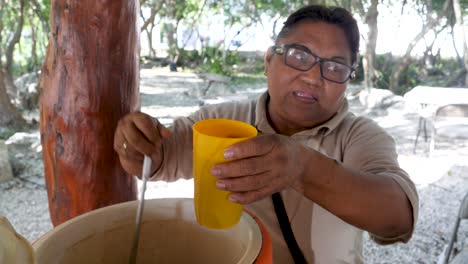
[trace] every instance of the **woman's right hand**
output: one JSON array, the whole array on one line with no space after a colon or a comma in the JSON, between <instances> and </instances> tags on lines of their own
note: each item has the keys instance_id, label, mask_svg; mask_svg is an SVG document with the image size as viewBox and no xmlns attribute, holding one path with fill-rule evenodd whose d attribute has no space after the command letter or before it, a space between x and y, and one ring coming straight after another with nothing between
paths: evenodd
<instances>
[{"instance_id":1,"label":"woman's right hand","mask_svg":"<svg viewBox=\"0 0 468 264\"><path fill-rule=\"evenodd\" d=\"M163 150L162 143L163 139L169 137L171 134L170 130L165 127L156 119L146 114L138 112L128 114L119 121L114 136L114 150L118 153L121 165L127 173L141 177L144 155L150 156L152 159L152 172L155 172L161 166L163 159Z\"/></svg>"}]
</instances>

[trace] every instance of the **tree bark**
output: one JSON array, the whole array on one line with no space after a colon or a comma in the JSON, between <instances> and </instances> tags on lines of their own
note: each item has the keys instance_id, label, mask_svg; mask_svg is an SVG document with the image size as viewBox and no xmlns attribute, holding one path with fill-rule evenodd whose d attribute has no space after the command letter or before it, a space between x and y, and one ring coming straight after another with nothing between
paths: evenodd
<instances>
[{"instance_id":1,"label":"tree bark","mask_svg":"<svg viewBox=\"0 0 468 264\"><path fill-rule=\"evenodd\" d=\"M368 88L374 87L375 71L375 65L376 49L378 34L378 27L377 23L378 19L378 0L371 0L371 5L368 10L365 17L365 22L368 27L368 31L366 45L366 50L363 63L365 87Z\"/></svg>"},{"instance_id":2,"label":"tree bark","mask_svg":"<svg viewBox=\"0 0 468 264\"><path fill-rule=\"evenodd\" d=\"M13 53L15 45L19 42L19 40L23 26L23 5L24 1L20 1L19 5L18 23L14 33L6 45L5 54L6 61L4 66L0 60L0 126L3 127L19 128L26 125L26 121L12 102L10 98L14 98L16 94L16 87L13 81L12 71ZM4 14L5 1L0 1L0 44L3 39L4 27L2 18ZM0 57L2 57L4 49L0 48Z\"/></svg>"},{"instance_id":3,"label":"tree bark","mask_svg":"<svg viewBox=\"0 0 468 264\"><path fill-rule=\"evenodd\" d=\"M365 40L366 46L365 53L363 54L362 61L364 77L364 85L367 90L374 86L375 72L375 62L376 54L375 52L378 35L378 27L377 23L378 19L378 8L379 0L371 0L369 6L365 7L362 1L356 0L350 0L347 4L343 3L347 1L342 1L344 6L352 6L355 11L362 17L364 17L364 22L368 28L367 36Z\"/></svg>"},{"instance_id":4,"label":"tree bark","mask_svg":"<svg viewBox=\"0 0 468 264\"><path fill-rule=\"evenodd\" d=\"M55 226L76 216L104 206L136 199L136 187L134 178L126 174L120 165L117 154L113 151L113 135L119 119L127 113L138 110L140 106L139 95L138 55L139 51L139 28L137 24L139 1L127 0L72 0L68 1L52 1L50 20L51 32L46 58L42 68L40 110L40 129L50 214L52 222Z\"/></svg>"},{"instance_id":5,"label":"tree bark","mask_svg":"<svg viewBox=\"0 0 468 264\"><path fill-rule=\"evenodd\" d=\"M144 30L146 33L148 42L149 52L148 56L151 58L155 58L156 56L156 51L154 47L153 46L153 32L155 24L155 20L156 16L161 9L164 3L164 1L160 1L162 2L159 2L157 7L154 7L152 4L150 8L151 9L151 13L149 17L146 19L143 15L143 13L141 9L140 12L140 17L143 21L143 25L141 26L140 30L141 34ZM145 1L144 1L140 3L140 6L143 7L143 5Z\"/></svg>"},{"instance_id":6,"label":"tree bark","mask_svg":"<svg viewBox=\"0 0 468 264\"><path fill-rule=\"evenodd\" d=\"M25 5L24 0L21 0L17 3L19 4L18 11L18 19L16 28L14 33L10 40L8 41L5 52L6 61L5 66L5 79L7 83L7 90L13 97L17 97L17 90L13 80L13 71L14 51L15 47L19 42L21 37L24 21L24 9Z\"/></svg>"},{"instance_id":7,"label":"tree bark","mask_svg":"<svg viewBox=\"0 0 468 264\"><path fill-rule=\"evenodd\" d=\"M176 66L180 53L178 45L178 35L177 37L178 27L180 22L183 17L178 14L177 5L178 4L176 0L167 0L166 3L167 7L167 12L168 20L165 25L167 30L165 31L168 42L168 49L170 63L176 68L171 68L171 71L177 71Z\"/></svg>"},{"instance_id":8,"label":"tree bark","mask_svg":"<svg viewBox=\"0 0 468 264\"><path fill-rule=\"evenodd\" d=\"M460 4L460 0L453 0L453 6L456 19L456 23L459 28L461 32L460 34L462 39L463 45L463 55L464 75L465 75L464 82L464 86L468 86L468 40L465 34L464 25L464 21Z\"/></svg>"},{"instance_id":9,"label":"tree bark","mask_svg":"<svg viewBox=\"0 0 468 264\"><path fill-rule=\"evenodd\" d=\"M8 88L7 87L8 83L7 80L6 75L0 67L0 127L21 127L27 124L26 123L21 114L15 106L11 103L10 98L7 92Z\"/></svg>"}]
</instances>

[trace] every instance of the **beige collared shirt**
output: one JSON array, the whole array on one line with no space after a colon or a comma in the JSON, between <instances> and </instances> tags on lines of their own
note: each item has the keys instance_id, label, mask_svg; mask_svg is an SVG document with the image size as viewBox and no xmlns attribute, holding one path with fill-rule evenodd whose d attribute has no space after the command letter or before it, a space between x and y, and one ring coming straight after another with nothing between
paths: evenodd
<instances>
[{"instance_id":1,"label":"beige collared shirt","mask_svg":"<svg viewBox=\"0 0 468 264\"><path fill-rule=\"evenodd\" d=\"M340 163L344 166L363 173L371 173L377 177L386 175L391 177L399 184L406 194L413 208L413 223L416 223L418 214L418 197L416 189L406 172L401 169L398 164L394 140L386 132L370 119L363 117L357 117L348 111L348 104L346 99L335 116L324 124L292 135L291 138L308 147L316 150ZM281 192L285 205L296 239L309 263L329 264L340 263L363 263L362 251L363 241L362 235L363 231L345 222L303 196L292 189L286 189ZM266 105L268 94L264 93L258 100L243 102L234 102L216 105L205 106L187 118L180 118L175 120L172 129L174 134L163 143L164 153L164 162L160 169L152 179L172 181L182 178L192 178L192 125L199 120L211 118L223 118L239 120L255 125L260 132L267 133L276 133L266 118ZM271 199L267 198L245 206L247 209L261 219L269 231L272 238L274 259L274 263L293 263L292 259L279 227ZM375 241L386 244L400 241L407 242L412 235L412 231L401 236L393 238L381 238L371 235Z\"/></svg>"}]
</instances>

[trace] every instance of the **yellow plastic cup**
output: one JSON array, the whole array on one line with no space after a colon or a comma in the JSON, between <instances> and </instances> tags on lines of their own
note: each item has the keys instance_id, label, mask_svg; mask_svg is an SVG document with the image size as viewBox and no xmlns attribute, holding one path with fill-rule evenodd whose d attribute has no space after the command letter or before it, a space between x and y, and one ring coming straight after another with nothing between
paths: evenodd
<instances>
[{"instance_id":1,"label":"yellow plastic cup","mask_svg":"<svg viewBox=\"0 0 468 264\"><path fill-rule=\"evenodd\" d=\"M193 126L193 159L194 191L194 204L197 221L200 225L210 228L219 229L227 229L237 224L241 216L243 208L241 204L235 203L228 200L230 192L217 189L216 184L217 179L211 175L211 169L216 164L226 162L223 155L224 150L228 147L234 144L251 138L256 136L257 132L256 128L246 123L240 121L225 119L208 119L196 122Z\"/></svg>"}]
</instances>

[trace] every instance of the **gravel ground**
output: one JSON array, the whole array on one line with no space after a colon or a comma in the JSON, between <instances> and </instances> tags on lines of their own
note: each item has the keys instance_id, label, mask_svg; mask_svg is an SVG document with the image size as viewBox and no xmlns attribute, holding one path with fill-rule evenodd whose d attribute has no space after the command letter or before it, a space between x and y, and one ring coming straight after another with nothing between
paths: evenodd
<instances>
[{"instance_id":1,"label":"gravel ground","mask_svg":"<svg viewBox=\"0 0 468 264\"><path fill-rule=\"evenodd\" d=\"M371 117L388 130L396 140L402 164L414 179L417 184L420 197L420 215L413 237L409 243L386 246L375 245L366 235L364 254L367 263L436 263L448 241L461 199L468 190L468 141L443 140L439 142L434 156L429 159L426 154L427 144L423 140L414 155L412 151L418 117L414 112L410 112L399 104L385 110L367 110L356 97L350 101L351 111ZM49 216L43 170L39 133L35 130L17 134L7 141L10 160L15 176L14 180L0 184L0 215L6 216L18 232L32 242L52 227ZM197 109L201 102L196 97L198 88L203 87L204 83L190 74L162 74L149 70L143 70L141 76L142 111L161 117L168 124L176 116L185 115ZM180 181L172 185L162 182L150 183L147 198L189 196L193 195L191 181ZM226 98L253 98L265 89L262 84L250 87L236 87L239 93L230 95ZM468 225L461 225L459 240L468 246ZM211 100L225 100L212 94Z\"/></svg>"}]
</instances>

